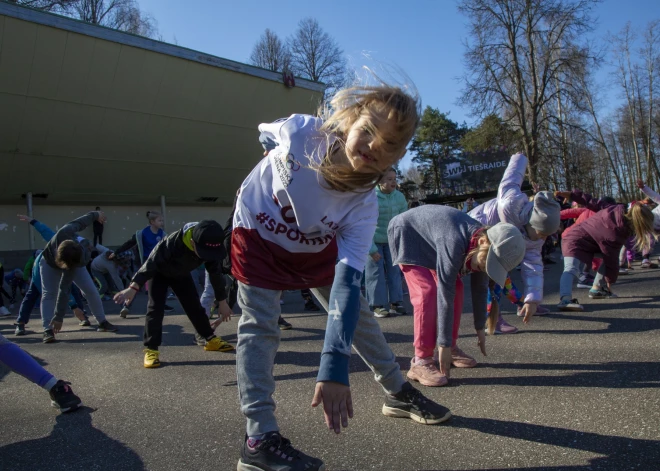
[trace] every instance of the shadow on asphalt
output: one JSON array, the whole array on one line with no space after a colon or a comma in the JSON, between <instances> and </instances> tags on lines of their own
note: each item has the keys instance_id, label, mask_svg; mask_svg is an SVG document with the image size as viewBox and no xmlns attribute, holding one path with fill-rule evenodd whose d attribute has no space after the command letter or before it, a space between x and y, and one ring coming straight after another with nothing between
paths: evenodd
<instances>
[{"instance_id":1,"label":"shadow on asphalt","mask_svg":"<svg viewBox=\"0 0 660 471\"><path fill-rule=\"evenodd\" d=\"M555 318L561 318L589 322L608 323L608 326L602 329L546 330L531 330L529 331L521 330L516 334L534 334L538 333L564 335L587 334L631 333L645 332L656 330L660 330L660 317L656 318L637 318L625 317L625 308L620 308L618 303L616 306L617 310L621 309L622 317L609 317L599 316L595 311L592 316L586 315L581 315L573 313L569 314L550 314L543 316L550 319ZM637 303L629 303L635 306L628 306L629 308L633 307L639 309L643 307Z\"/></svg>"},{"instance_id":2,"label":"shadow on asphalt","mask_svg":"<svg viewBox=\"0 0 660 471\"><path fill-rule=\"evenodd\" d=\"M537 470L549 470L553 471L566 470L609 470L640 469L647 470L658 469L658 451L660 447L660 441L652 440L634 439L626 437L611 436L527 423L477 418L454 416L447 426L473 430L483 433L560 447L585 451L605 456L591 459L588 465L550 467L545 465L540 467L518 468L526 471Z\"/></svg>"},{"instance_id":3,"label":"shadow on asphalt","mask_svg":"<svg viewBox=\"0 0 660 471\"><path fill-rule=\"evenodd\" d=\"M55 426L49 435L45 437L14 443L0 447L0 463L11 463L12 469L47 469L51 471L78 469L84 469L104 471L138 471L146 469L139 455L119 441L114 439L92 426L92 415L94 409L83 407L73 413L57 415Z\"/></svg>"},{"instance_id":4,"label":"shadow on asphalt","mask_svg":"<svg viewBox=\"0 0 660 471\"><path fill-rule=\"evenodd\" d=\"M554 364L516 363L481 363L479 368L492 368L500 371L508 369L527 371L560 370L570 370L571 373L564 375L532 376L492 377L482 378L455 378L451 381L457 385L477 385L492 386L496 385L513 386L589 387L602 388L660 388L660 362L627 362L623 361L591 364Z\"/></svg>"}]
</instances>

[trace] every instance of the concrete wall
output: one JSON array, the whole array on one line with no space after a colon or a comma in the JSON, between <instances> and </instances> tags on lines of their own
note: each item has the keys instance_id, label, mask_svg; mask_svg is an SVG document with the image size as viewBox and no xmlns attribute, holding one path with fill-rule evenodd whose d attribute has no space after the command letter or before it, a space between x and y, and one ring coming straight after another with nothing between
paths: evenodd
<instances>
[{"instance_id":1,"label":"concrete wall","mask_svg":"<svg viewBox=\"0 0 660 471\"><path fill-rule=\"evenodd\" d=\"M0 260L5 265L6 269L22 267L30 253L29 236L29 225L20 221L15 215L28 213L26 206L14 205L1 205L0 210ZM145 213L149 210L160 210L159 203L149 206L101 206L108 219L103 236L103 246L116 247L129 239L135 231L148 225ZM170 233L182 227L185 223L205 219L214 219L224 225L231 211L231 207L208 206L167 206L166 211L166 232ZM56 230L66 223L95 208L94 206L39 206L35 203L32 216ZM35 230L35 248L43 248L45 243ZM80 234L91 239L93 234L91 226Z\"/></svg>"}]
</instances>

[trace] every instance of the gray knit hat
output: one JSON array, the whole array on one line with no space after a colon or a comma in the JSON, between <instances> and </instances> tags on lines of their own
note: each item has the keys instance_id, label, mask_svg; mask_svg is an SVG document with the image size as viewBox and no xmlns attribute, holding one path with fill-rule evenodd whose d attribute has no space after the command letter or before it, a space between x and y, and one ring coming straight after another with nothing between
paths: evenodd
<instances>
[{"instance_id":1,"label":"gray knit hat","mask_svg":"<svg viewBox=\"0 0 660 471\"><path fill-rule=\"evenodd\" d=\"M529 222L532 227L537 231L547 235L553 234L558 231L560 224L560 212L561 208L559 203L555 199L553 193L549 191L542 191L537 193L534 199L534 203Z\"/></svg>"}]
</instances>

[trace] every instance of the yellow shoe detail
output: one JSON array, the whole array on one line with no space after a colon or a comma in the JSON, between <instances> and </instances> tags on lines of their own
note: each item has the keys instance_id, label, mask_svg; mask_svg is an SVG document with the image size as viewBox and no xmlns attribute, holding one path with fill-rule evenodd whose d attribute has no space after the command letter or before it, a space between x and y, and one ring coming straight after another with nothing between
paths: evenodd
<instances>
[{"instance_id":1,"label":"yellow shoe detail","mask_svg":"<svg viewBox=\"0 0 660 471\"><path fill-rule=\"evenodd\" d=\"M145 349L144 366L146 368L156 368L160 366L159 357L159 351L149 349Z\"/></svg>"},{"instance_id":2,"label":"yellow shoe detail","mask_svg":"<svg viewBox=\"0 0 660 471\"><path fill-rule=\"evenodd\" d=\"M204 351L219 351L224 352L233 351L234 347L230 344L219 337L215 337L207 341L204 347Z\"/></svg>"}]
</instances>

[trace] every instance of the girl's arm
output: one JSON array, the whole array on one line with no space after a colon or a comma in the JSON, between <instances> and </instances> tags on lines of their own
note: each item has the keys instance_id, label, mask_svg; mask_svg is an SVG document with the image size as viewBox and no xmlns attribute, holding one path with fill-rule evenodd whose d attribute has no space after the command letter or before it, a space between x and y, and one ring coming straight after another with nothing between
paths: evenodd
<instances>
[{"instance_id":1,"label":"girl's arm","mask_svg":"<svg viewBox=\"0 0 660 471\"><path fill-rule=\"evenodd\" d=\"M471 274L471 295L474 317L474 326L476 331L484 330L487 316L487 306L489 278L487 274L483 272L475 272Z\"/></svg>"},{"instance_id":2,"label":"girl's arm","mask_svg":"<svg viewBox=\"0 0 660 471\"><path fill-rule=\"evenodd\" d=\"M364 218L349 223L341 227L336 234L337 238L339 262L335 267L335 275L329 297L329 312L317 382L335 382L349 386L349 373L348 366L350 358L353 335L358 322L360 306L360 286L367 255L376 228L377 214L377 206L375 211L368 211Z\"/></svg>"},{"instance_id":3,"label":"girl's arm","mask_svg":"<svg viewBox=\"0 0 660 471\"><path fill-rule=\"evenodd\" d=\"M544 267L541 252L542 247L545 241L544 239L533 241L525 238L526 249L522 264L521 273L524 283L525 289L523 303L530 303L541 304L543 297Z\"/></svg>"},{"instance_id":4,"label":"girl's arm","mask_svg":"<svg viewBox=\"0 0 660 471\"><path fill-rule=\"evenodd\" d=\"M134 233L131 238L120 246L119 248L115 250L115 254L120 254L128 250L132 249L137 245L137 241L136 236Z\"/></svg>"},{"instance_id":5,"label":"girl's arm","mask_svg":"<svg viewBox=\"0 0 660 471\"><path fill-rule=\"evenodd\" d=\"M578 218L583 212L587 210L587 208L571 208L569 209L561 210L560 213L560 219L563 220Z\"/></svg>"},{"instance_id":6,"label":"girl's arm","mask_svg":"<svg viewBox=\"0 0 660 471\"><path fill-rule=\"evenodd\" d=\"M501 199L511 195L511 193L515 194L522 193L521 188L528 163L527 157L521 153L512 155L503 176L502 180L498 189L498 199Z\"/></svg>"},{"instance_id":7,"label":"girl's arm","mask_svg":"<svg viewBox=\"0 0 660 471\"><path fill-rule=\"evenodd\" d=\"M657 204L660 204L660 194L657 193L648 187L648 186L644 185L641 189L651 200Z\"/></svg>"},{"instance_id":8,"label":"girl's arm","mask_svg":"<svg viewBox=\"0 0 660 471\"><path fill-rule=\"evenodd\" d=\"M75 233L82 231L91 224L95 221L101 219L102 212L92 211L85 215L78 218L70 222L61 228L59 232L64 232L68 234L71 239Z\"/></svg>"},{"instance_id":9,"label":"girl's arm","mask_svg":"<svg viewBox=\"0 0 660 471\"><path fill-rule=\"evenodd\" d=\"M584 206L588 209L597 212L612 205L600 199L593 198L592 195L583 192L579 190L574 190L570 192L570 200Z\"/></svg>"}]
</instances>

